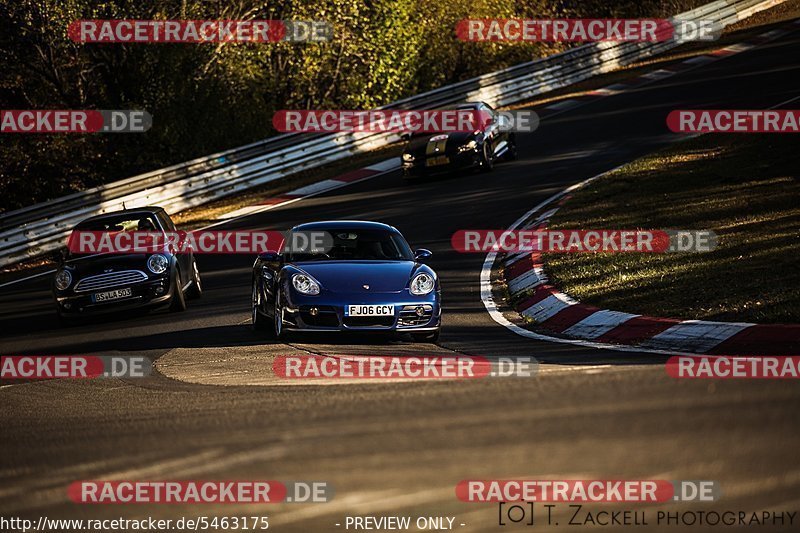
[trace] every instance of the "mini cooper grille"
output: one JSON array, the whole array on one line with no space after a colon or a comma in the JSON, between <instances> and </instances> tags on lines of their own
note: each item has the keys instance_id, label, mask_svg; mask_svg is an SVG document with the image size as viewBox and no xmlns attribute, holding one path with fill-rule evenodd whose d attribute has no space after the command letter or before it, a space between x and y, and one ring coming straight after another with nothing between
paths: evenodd
<instances>
[{"instance_id":1,"label":"mini cooper grille","mask_svg":"<svg viewBox=\"0 0 800 533\"><path fill-rule=\"evenodd\" d=\"M92 292L105 289L117 288L131 285L145 281L149 278L144 272L135 270L122 271L107 273L92 276L82 279L75 287L75 292Z\"/></svg>"}]
</instances>

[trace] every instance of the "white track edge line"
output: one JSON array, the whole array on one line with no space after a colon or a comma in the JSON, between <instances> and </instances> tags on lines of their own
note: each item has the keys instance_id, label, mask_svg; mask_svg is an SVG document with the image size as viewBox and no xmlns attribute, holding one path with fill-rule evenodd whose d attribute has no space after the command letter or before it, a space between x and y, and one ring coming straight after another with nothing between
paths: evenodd
<instances>
[{"instance_id":1,"label":"white track edge line","mask_svg":"<svg viewBox=\"0 0 800 533\"><path fill-rule=\"evenodd\" d=\"M494 302L491 285L491 271L499 252L491 251L485 258L480 274L480 293L482 302L491 318L498 324L518 335L536 340L614 351L648 353L664 355L703 355L688 352L672 351L624 345L619 345L576 339L566 339L533 332L510 322L502 313ZM546 199L528 211L515 221L507 230L513 230L518 227L535 213L556 200L575 190L581 188L595 180L621 168L630 162L627 162L568 187Z\"/></svg>"}]
</instances>

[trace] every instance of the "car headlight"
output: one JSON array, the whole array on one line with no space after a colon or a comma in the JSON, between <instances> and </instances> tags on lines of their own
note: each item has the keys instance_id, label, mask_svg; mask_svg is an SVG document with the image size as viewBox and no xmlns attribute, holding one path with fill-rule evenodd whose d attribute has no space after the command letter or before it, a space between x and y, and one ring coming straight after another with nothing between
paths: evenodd
<instances>
[{"instance_id":1,"label":"car headlight","mask_svg":"<svg viewBox=\"0 0 800 533\"><path fill-rule=\"evenodd\" d=\"M292 284L297 291L303 294L312 295L316 295L320 293L320 285L311 277L304 274L294 274L292 277Z\"/></svg>"},{"instance_id":2,"label":"car headlight","mask_svg":"<svg viewBox=\"0 0 800 533\"><path fill-rule=\"evenodd\" d=\"M405 153L402 154L402 160L406 162L412 162L415 160L415 156L414 158L413 154L405 152Z\"/></svg>"},{"instance_id":3,"label":"car headlight","mask_svg":"<svg viewBox=\"0 0 800 533\"><path fill-rule=\"evenodd\" d=\"M72 281L72 274L68 270L64 269L58 272L55 277L55 285L58 290L65 290L71 285Z\"/></svg>"},{"instance_id":4,"label":"car headlight","mask_svg":"<svg viewBox=\"0 0 800 533\"><path fill-rule=\"evenodd\" d=\"M420 273L413 278L410 284L410 292L415 295L424 295L430 293L434 289L435 283L433 276L426 273Z\"/></svg>"},{"instance_id":5,"label":"car headlight","mask_svg":"<svg viewBox=\"0 0 800 533\"><path fill-rule=\"evenodd\" d=\"M164 255L158 254L154 254L148 258L147 262L147 266L149 270L155 274L159 274L164 273L167 269L169 265L168 259Z\"/></svg>"},{"instance_id":6,"label":"car headlight","mask_svg":"<svg viewBox=\"0 0 800 533\"><path fill-rule=\"evenodd\" d=\"M474 150L477 148L477 141L473 139L458 148L458 153L462 153Z\"/></svg>"}]
</instances>

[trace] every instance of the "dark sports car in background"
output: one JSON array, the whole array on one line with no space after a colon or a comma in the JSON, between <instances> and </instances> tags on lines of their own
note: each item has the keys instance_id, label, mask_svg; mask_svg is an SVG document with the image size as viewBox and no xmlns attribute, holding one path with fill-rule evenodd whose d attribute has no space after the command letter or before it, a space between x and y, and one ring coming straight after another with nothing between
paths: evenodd
<instances>
[{"instance_id":1,"label":"dark sports car in background","mask_svg":"<svg viewBox=\"0 0 800 533\"><path fill-rule=\"evenodd\" d=\"M173 312L186 310L186 298L199 298L202 293L200 274L193 253L173 253L168 248L147 253L113 254L82 254L68 253L58 268L53 281L53 292L58 314L62 318L74 318L141 307L168 304ZM114 212L93 217L80 222L73 230L78 231L115 233L124 231L173 232L177 229L167 213L161 207L145 207Z\"/></svg>"},{"instance_id":2,"label":"dark sports car in background","mask_svg":"<svg viewBox=\"0 0 800 533\"><path fill-rule=\"evenodd\" d=\"M494 163L502 158L512 160L517 157L516 139L514 133L501 129L498 115L489 105L482 102L475 102L458 105L456 109L480 112L490 118L489 124L482 129L471 132L455 132L407 136L407 142L402 155L402 167L404 177L409 178L462 169L480 169L484 171L492 170Z\"/></svg>"},{"instance_id":3,"label":"dark sports car in background","mask_svg":"<svg viewBox=\"0 0 800 533\"><path fill-rule=\"evenodd\" d=\"M415 340L433 342L437 340L441 323L440 287L438 277L423 261L432 255L430 251L422 249L413 252L399 230L386 224L362 221L330 221L304 224L292 228L292 232L327 232L332 238L332 247L325 252L267 253L259 255L253 266L252 287L252 321L255 328L269 332L275 338L280 339L289 331L370 331L411 333Z\"/></svg>"}]
</instances>

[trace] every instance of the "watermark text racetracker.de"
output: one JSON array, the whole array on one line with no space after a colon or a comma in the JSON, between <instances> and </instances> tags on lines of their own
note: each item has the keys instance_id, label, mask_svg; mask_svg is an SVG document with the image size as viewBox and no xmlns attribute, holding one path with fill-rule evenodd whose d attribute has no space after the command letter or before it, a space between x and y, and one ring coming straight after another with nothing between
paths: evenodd
<instances>
[{"instance_id":1,"label":"watermark text racetracker.de","mask_svg":"<svg viewBox=\"0 0 800 533\"><path fill-rule=\"evenodd\" d=\"M149 358L142 356L94 356L72 355L49 355L15 356L0 357L0 379L12 380L17 379L31 380L42 379L81 379L107 377L112 378L141 378L150 375L152 371L152 363Z\"/></svg>"},{"instance_id":2,"label":"watermark text racetracker.de","mask_svg":"<svg viewBox=\"0 0 800 533\"><path fill-rule=\"evenodd\" d=\"M533 132L539 127L539 117L533 110L518 110L496 111L469 109L445 109L443 110L279 110L273 116L273 125L277 131L291 133L307 133L362 132L373 133L390 132L416 134L422 133L477 132L493 126L500 131L519 132Z\"/></svg>"},{"instance_id":3,"label":"watermark text racetracker.de","mask_svg":"<svg viewBox=\"0 0 800 533\"><path fill-rule=\"evenodd\" d=\"M53 134L64 133L139 133L148 131L152 125L152 117L147 111L141 110L54 110L30 109L28 110L0 110L0 133L49 133Z\"/></svg>"},{"instance_id":4,"label":"watermark text racetracker.de","mask_svg":"<svg viewBox=\"0 0 800 533\"><path fill-rule=\"evenodd\" d=\"M722 30L721 24L713 20L647 19L556 19L477 18L473 19L463 19L456 25L456 35L461 41L486 42L508 41L515 42L618 42L710 41L718 39Z\"/></svg>"},{"instance_id":5,"label":"watermark text racetracker.de","mask_svg":"<svg viewBox=\"0 0 800 533\"><path fill-rule=\"evenodd\" d=\"M324 20L132 20L128 19L108 20L74 20L68 27L68 36L74 41L80 43L226 43L327 42L333 38L333 26Z\"/></svg>"},{"instance_id":6,"label":"watermark text racetracker.de","mask_svg":"<svg viewBox=\"0 0 800 533\"><path fill-rule=\"evenodd\" d=\"M605 229L583 230L545 230L541 229L519 230L476 230L458 230L451 238L451 245L456 251L464 253L486 253L491 252L514 253L522 252L579 253L611 252L628 253L710 252L717 247L717 235L711 230L617 230Z\"/></svg>"},{"instance_id":7,"label":"watermark text racetracker.de","mask_svg":"<svg viewBox=\"0 0 800 533\"><path fill-rule=\"evenodd\" d=\"M286 503L327 503L334 498L334 487L326 481L295 481L285 482L273 480L83 480L71 483L67 489L67 495L72 502L80 504L263 504Z\"/></svg>"},{"instance_id":8,"label":"watermark text racetracker.de","mask_svg":"<svg viewBox=\"0 0 800 533\"><path fill-rule=\"evenodd\" d=\"M659 502L667 501L672 497L673 487L668 481L660 480L481 480L462 480L456 487L456 494L459 500L472 503L517 501L532 502Z\"/></svg>"},{"instance_id":9,"label":"watermark text racetracker.de","mask_svg":"<svg viewBox=\"0 0 800 533\"><path fill-rule=\"evenodd\" d=\"M258 254L270 252L320 254L328 252L333 246L333 237L330 233L322 231L301 231L285 232L266 230L236 230L232 231L198 230L189 232L183 231L100 231L76 230L71 233L67 243L68 250L74 254L126 254L149 253L167 250L177 253L214 254Z\"/></svg>"},{"instance_id":10,"label":"watermark text racetracker.de","mask_svg":"<svg viewBox=\"0 0 800 533\"><path fill-rule=\"evenodd\" d=\"M286 379L416 379L426 380L447 379L467 379L505 377L534 377L538 370L538 362L530 356L489 358L477 356L349 356L333 356L301 355L299 356L277 356L273 362L273 371L276 376Z\"/></svg>"}]
</instances>

